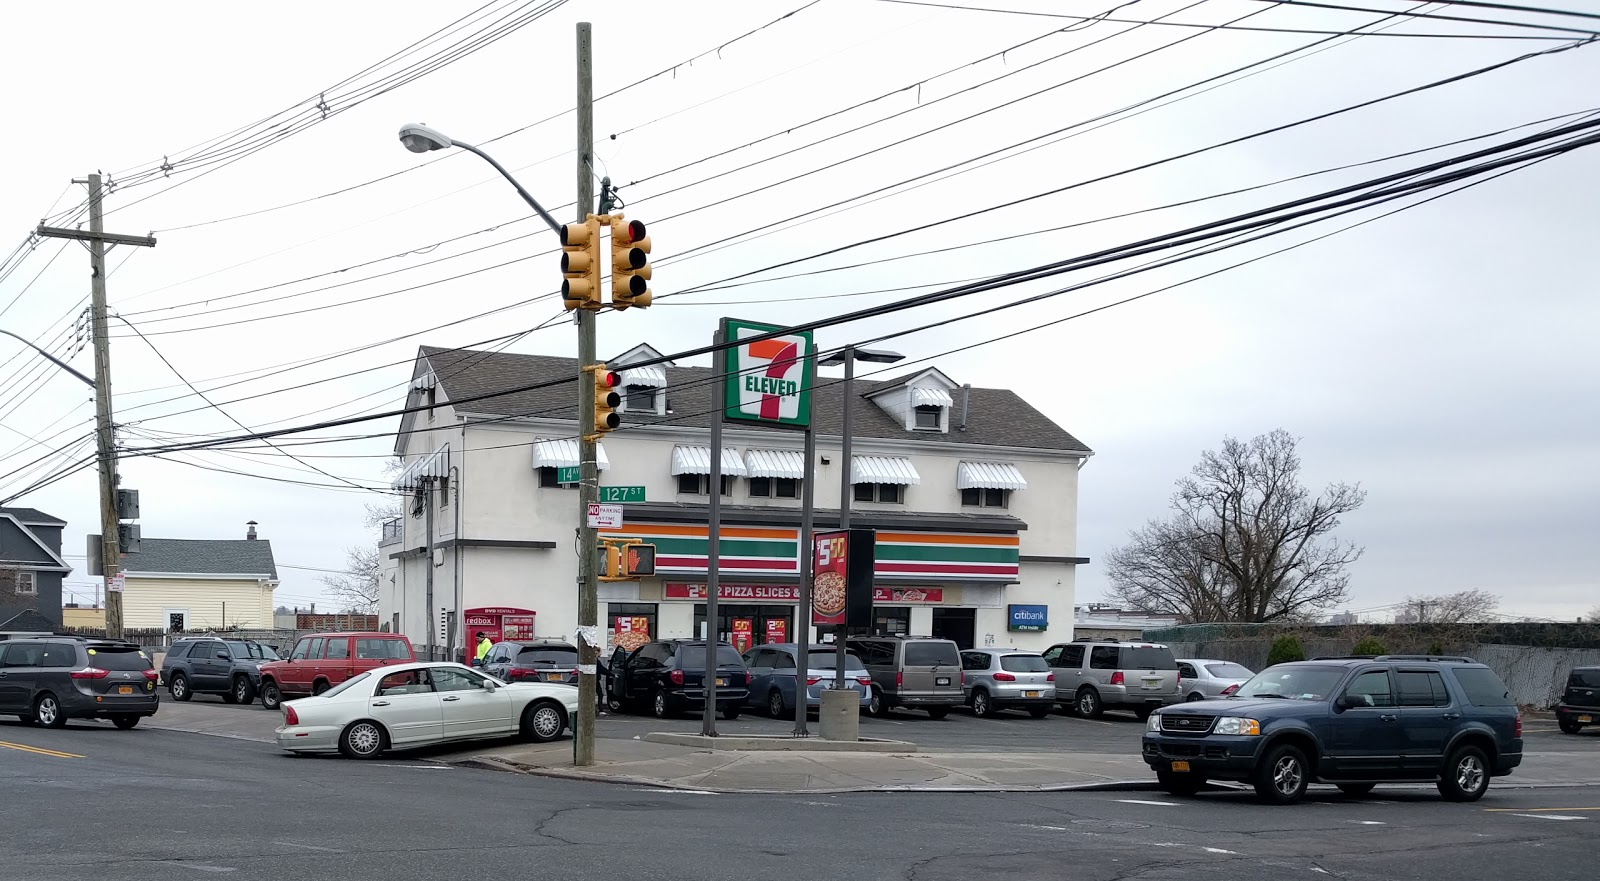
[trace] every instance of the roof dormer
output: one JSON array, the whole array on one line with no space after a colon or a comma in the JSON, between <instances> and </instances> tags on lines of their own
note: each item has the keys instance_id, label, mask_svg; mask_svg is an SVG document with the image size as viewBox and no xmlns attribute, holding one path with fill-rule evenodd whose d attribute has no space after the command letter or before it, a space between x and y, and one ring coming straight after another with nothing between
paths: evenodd
<instances>
[{"instance_id":1,"label":"roof dormer","mask_svg":"<svg viewBox=\"0 0 1600 881\"><path fill-rule=\"evenodd\" d=\"M923 371L885 384L875 389L867 395L868 399L892 416L908 431L948 433L953 402L952 392L959 385L935 367Z\"/></svg>"},{"instance_id":2,"label":"roof dormer","mask_svg":"<svg viewBox=\"0 0 1600 881\"><path fill-rule=\"evenodd\" d=\"M616 409L622 413L646 413L665 416L666 410L666 368L676 365L669 361L634 367L629 365L661 359L664 355L648 344L641 344L608 361L608 366L619 374L622 405Z\"/></svg>"}]
</instances>

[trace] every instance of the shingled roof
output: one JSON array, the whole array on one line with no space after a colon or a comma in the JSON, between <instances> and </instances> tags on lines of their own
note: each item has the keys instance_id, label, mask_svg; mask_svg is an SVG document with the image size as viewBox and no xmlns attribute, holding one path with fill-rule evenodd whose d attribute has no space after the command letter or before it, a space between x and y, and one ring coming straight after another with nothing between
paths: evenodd
<instances>
[{"instance_id":1,"label":"shingled roof","mask_svg":"<svg viewBox=\"0 0 1600 881\"><path fill-rule=\"evenodd\" d=\"M971 388L966 432L955 429L961 418L961 389L952 392L956 402L948 433L911 432L865 397L894 383L857 378L852 427L855 438L912 439L921 442L989 445L1088 453L1092 450L1009 389ZM452 401L577 376L577 359L563 357L424 347L419 351ZM709 427L713 369L704 367L666 367L668 405L673 412L667 416L621 412L623 425L663 423L679 426ZM461 411L498 416L528 416L575 420L577 408L573 385L562 384L471 401L460 406ZM814 422L820 434L837 436L842 433L842 384L820 382L814 393Z\"/></svg>"},{"instance_id":2,"label":"shingled roof","mask_svg":"<svg viewBox=\"0 0 1600 881\"><path fill-rule=\"evenodd\" d=\"M65 525L66 521L33 508L19 507L0 507L0 514L15 516L19 522L28 523L59 525Z\"/></svg>"},{"instance_id":3,"label":"shingled roof","mask_svg":"<svg viewBox=\"0 0 1600 881\"><path fill-rule=\"evenodd\" d=\"M278 577L269 540L230 540L142 538L138 552L124 556L124 569L131 573L235 575L266 577L274 579Z\"/></svg>"}]
</instances>

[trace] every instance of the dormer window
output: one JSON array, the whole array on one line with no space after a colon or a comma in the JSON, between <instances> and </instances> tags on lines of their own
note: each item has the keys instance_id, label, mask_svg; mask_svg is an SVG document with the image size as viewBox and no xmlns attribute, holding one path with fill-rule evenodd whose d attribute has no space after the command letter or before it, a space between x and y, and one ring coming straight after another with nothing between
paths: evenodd
<instances>
[{"instance_id":1,"label":"dormer window","mask_svg":"<svg viewBox=\"0 0 1600 881\"><path fill-rule=\"evenodd\" d=\"M665 415L664 403L667 384L665 370L662 366L652 366L632 368L623 366L620 371L620 384L622 388L623 402L619 412L639 414Z\"/></svg>"},{"instance_id":2,"label":"dormer window","mask_svg":"<svg viewBox=\"0 0 1600 881\"><path fill-rule=\"evenodd\" d=\"M657 412L657 403L658 389L650 386L631 385L625 387L625 407L627 412Z\"/></svg>"},{"instance_id":3,"label":"dormer window","mask_svg":"<svg viewBox=\"0 0 1600 881\"><path fill-rule=\"evenodd\" d=\"M915 430L931 430L936 431L941 428L943 408L938 406L925 405L915 407Z\"/></svg>"}]
</instances>

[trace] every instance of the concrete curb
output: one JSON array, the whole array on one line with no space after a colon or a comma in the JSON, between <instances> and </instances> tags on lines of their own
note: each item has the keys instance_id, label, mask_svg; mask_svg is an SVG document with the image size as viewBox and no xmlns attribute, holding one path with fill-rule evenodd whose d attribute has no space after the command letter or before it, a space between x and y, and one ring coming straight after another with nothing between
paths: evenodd
<instances>
[{"instance_id":1,"label":"concrete curb","mask_svg":"<svg viewBox=\"0 0 1600 881\"><path fill-rule=\"evenodd\" d=\"M864 738L853 741L830 741L814 737L774 736L759 735L707 737L703 735L671 732L650 732L640 736L641 741L719 751L845 752L872 753L917 753L916 743L884 739Z\"/></svg>"}]
</instances>

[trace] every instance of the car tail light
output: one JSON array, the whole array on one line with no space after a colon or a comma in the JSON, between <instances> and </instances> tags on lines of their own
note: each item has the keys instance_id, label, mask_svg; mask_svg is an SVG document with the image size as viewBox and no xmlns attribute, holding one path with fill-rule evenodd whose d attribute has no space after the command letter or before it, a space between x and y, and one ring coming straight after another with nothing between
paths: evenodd
<instances>
[{"instance_id":1,"label":"car tail light","mask_svg":"<svg viewBox=\"0 0 1600 881\"><path fill-rule=\"evenodd\" d=\"M964 686L965 677L964 676L964 670L958 672L957 683L959 685Z\"/></svg>"},{"instance_id":2,"label":"car tail light","mask_svg":"<svg viewBox=\"0 0 1600 881\"><path fill-rule=\"evenodd\" d=\"M1124 672L1118 671L1112 673L1110 681L1110 685L1123 685L1125 682Z\"/></svg>"},{"instance_id":3,"label":"car tail light","mask_svg":"<svg viewBox=\"0 0 1600 881\"><path fill-rule=\"evenodd\" d=\"M298 716L295 710L292 706L284 705L285 724L291 726L299 724Z\"/></svg>"},{"instance_id":4,"label":"car tail light","mask_svg":"<svg viewBox=\"0 0 1600 881\"><path fill-rule=\"evenodd\" d=\"M1055 676L1053 672L1047 674L1045 681L1050 682L1055 682Z\"/></svg>"},{"instance_id":5,"label":"car tail light","mask_svg":"<svg viewBox=\"0 0 1600 881\"><path fill-rule=\"evenodd\" d=\"M676 685L684 685L684 674L682 670L671 670L669 676L669 678L672 683Z\"/></svg>"},{"instance_id":6,"label":"car tail light","mask_svg":"<svg viewBox=\"0 0 1600 881\"><path fill-rule=\"evenodd\" d=\"M903 673L898 671L897 670L895 680L897 690L903 688Z\"/></svg>"},{"instance_id":7,"label":"car tail light","mask_svg":"<svg viewBox=\"0 0 1600 881\"><path fill-rule=\"evenodd\" d=\"M1009 682L1016 681L1016 677L1012 674L1008 672L996 672L993 676L993 680Z\"/></svg>"},{"instance_id":8,"label":"car tail light","mask_svg":"<svg viewBox=\"0 0 1600 881\"><path fill-rule=\"evenodd\" d=\"M108 671L103 669L92 667L87 667L81 670L73 671L69 674L71 679L102 679L108 677Z\"/></svg>"},{"instance_id":9,"label":"car tail light","mask_svg":"<svg viewBox=\"0 0 1600 881\"><path fill-rule=\"evenodd\" d=\"M808 677L806 681L808 686L815 686L821 681L820 677L812 676Z\"/></svg>"},{"instance_id":10,"label":"car tail light","mask_svg":"<svg viewBox=\"0 0 1600 881\"><path fill-rule=\"evenodd\" d=\"M1237 692L1241 684L1236 683L1228 686L1220 692L1224 696L1230 696Z\"/></svg>"},{"instance_id":11,"label":"car tail light","mask_svg":"<svg viewBox=\"0 0 1600 881\"><path fill-rule=\"evenodd\" d=\"M870 687L872 681L870 676L857 676L856 681L861 685Z\"/></svg>"},{"instance_id":12,"label":"car tail light","mask_svg":"<svg viewBox=\"0 0 1600 881\"><path fill-rule=\"evenodd\" d=\"M536 671L528 668L512 668L508 670L507 677L514 680L518 679L533 678L537 678Z\"/></svg>"},{"instance_id":13,"label":"car tail light","mask_svg":"<svg viewBox=\"0 0 1600 881\"><path fill-rule=\"evenodd\" d=\"M1523 733L1523 724L1520 711L1515 718L1513 736L1516 738L1521 738Z\"/></svg>"},{"instance_id":14,"label":"car tail light","mask_svg":"<svg viewBox=\"0 0 1600 881\"><path fill-rule=\"evenodd\" d=\"M143 671L146 679L152 682L159 681L159 672L153 669L148 669Z\"/></svg>"}]
</instances>

